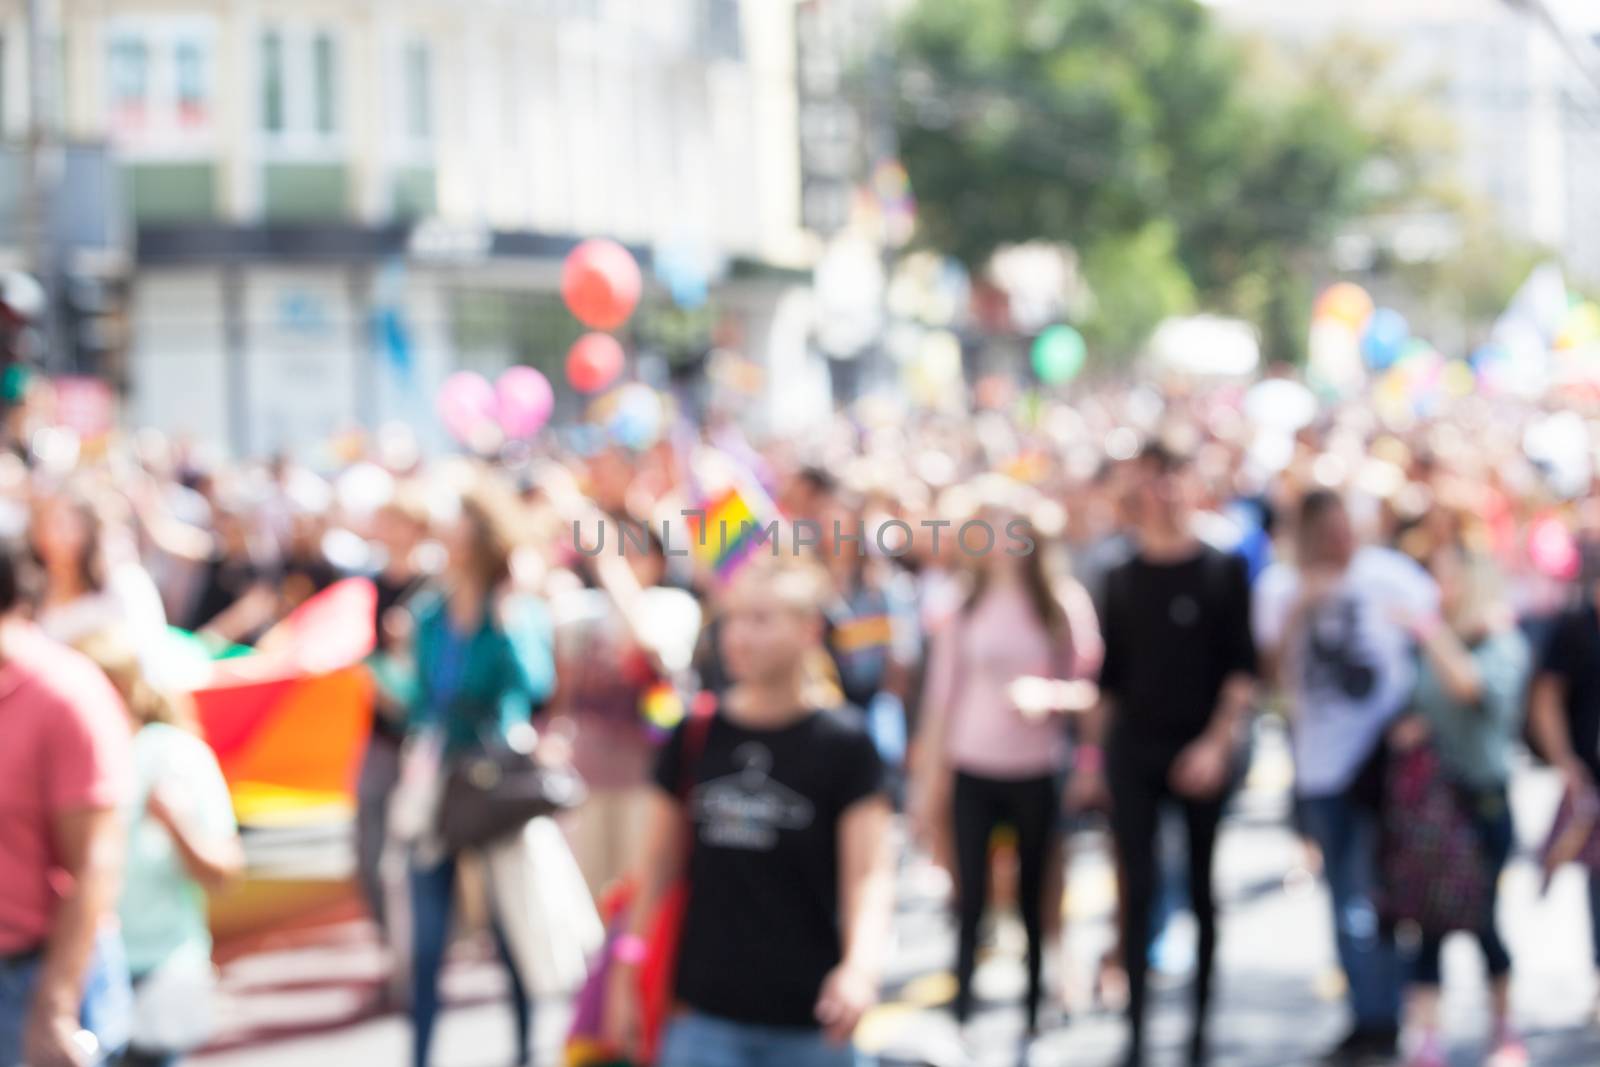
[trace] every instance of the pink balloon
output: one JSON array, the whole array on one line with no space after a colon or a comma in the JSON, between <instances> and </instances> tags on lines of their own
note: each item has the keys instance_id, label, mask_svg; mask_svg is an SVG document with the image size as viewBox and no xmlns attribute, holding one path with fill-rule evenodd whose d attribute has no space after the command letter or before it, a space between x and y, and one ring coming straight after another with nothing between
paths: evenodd
<instances>
[{"instance_id":1,"label":"pink balloon","mask_svg":"<svg viewBox=\"0 0 1600 1067\"><path fill-rule=\"evenodd\" d=\"M469 443L485 423L493 420L498 412L495 390L481 374L469 371L459 371L447 378L441 387L436 400L437 413L448 432L460 443Z\"/></svg>"},{"instance_id":2,"label":"pink balloon","mask_svg":"<svg viewBox=\"0 0 1600 1067\"><path fill-rule=\"evenodd\" d=\"M1530 527L1528 538L1528 554L1535 568L1544 575L1561 580L1570 580L1577 577L1581 564L1580 552L1571 531L1558 517L1547 515L1536 520Z\"/></svg>"},{"instance_id":3,"label":"pink balloon","mask_svg":"<svg viewBox=\"0 0 1600 1067\"><path fill-rule=\"evenodd\" d=\"M497 415L501 427L509 437L529 437L537 433L547 422L552 412L554 401L553 390L547 378L535 368L520 365L511 367L502 374L496 384Z\"/></svg>"}]
</instances>

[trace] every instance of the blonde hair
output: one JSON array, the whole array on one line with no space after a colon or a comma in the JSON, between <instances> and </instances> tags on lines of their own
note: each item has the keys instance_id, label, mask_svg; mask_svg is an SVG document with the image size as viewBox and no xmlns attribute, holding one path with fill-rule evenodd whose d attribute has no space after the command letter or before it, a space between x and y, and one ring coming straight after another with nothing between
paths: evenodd
<instances>
[{"instance_id":1,"label":"blonde hair","mask_svg":"<svg viewBox=\"0 0 1600 1067\"><path fill-rule=\"evenodd\" d=\"M198 722L191 699L163 692L148 681L130 636L123 628L113 627L92 634L80 640L74 647L98 666L121 696L132 719L140 726L156 723L168 725L199 735Z\"/></svg>"},{"instance_id":2,"label":"blonde hair","mask_svg":"<svg viewBox=\"0 0 1600 1067\"><path fill-rule=\"evenodd\" d=\"M1453 544L1443 550L1455 552L1460 568L1461 595L1447 622L1458 635L1474 637L1493 632L1503 626L1508 616L1503 577L1489 556Z\"/></svg>"},{"instance_id":3,"label":"blonde hair","mask_svg":"<svg viewBox=\"0 0 1600 1067\"><path fill-rule=\"evenodd\" d=\"M825 570L812 558L787 555L780 549L778 555L760 554L745 566L734 580L736 585L757 588L778 600L785 608L820 620L833 593L832 581ZM822 644L806 650L802 660L802 685L807 705L820 708L838 707L844 703L844 690L833 658Z\"/></svg>"},{"instance_id":4,"label":"blonde hair","mask_svg":"<svg viewBox=\"0 0 1600 1067\"><path fill-rule=\"evenodd\" d=\"M420 530L426 531L432 525L432 515L428 498L422 488L413 481L399 483L390 499L379 507L378 513L400 520Z\"/></svg>"}]
</instances>

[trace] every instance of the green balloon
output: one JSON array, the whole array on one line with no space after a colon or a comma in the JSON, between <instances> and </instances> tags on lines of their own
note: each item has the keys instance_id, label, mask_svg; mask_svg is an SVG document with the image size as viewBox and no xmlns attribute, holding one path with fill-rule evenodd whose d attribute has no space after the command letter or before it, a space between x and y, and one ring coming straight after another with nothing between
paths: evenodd
<instances>
[{"instance_id":1,"label":"green balloon","mask_svg":"<svg viewBox=\"0 0 1600 1067\"><path fill-rule=\"evenodd\" d=\"M1082 370L1086 361L1086 344L1081 334L1070 325L1058 324L1046 328L1036 337L1031 354L1032 365L1037 376L1045 384L1054 385L1072 381Z\"/></svg>"},{"instance_id":2,"label":"green balloon","mask_svg":"<svg viewBox=\"0 0 1600 1067\"><path fill-rule=\"evenodd\" d=\"M26 394L35 373L27 366L22 364L13 364L5 369L3 376L0 376L0 397L10 403L20 402Z\"/></svg>"}]
</instances>

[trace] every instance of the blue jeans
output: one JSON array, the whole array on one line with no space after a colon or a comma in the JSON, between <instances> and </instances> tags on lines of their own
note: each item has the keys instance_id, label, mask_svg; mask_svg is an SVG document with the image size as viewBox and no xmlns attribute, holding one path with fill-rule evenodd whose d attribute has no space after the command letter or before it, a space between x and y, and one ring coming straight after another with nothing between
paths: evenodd
<instances>
[{"instance_id":1,"label":"blue jeans","mask_svg":"<svg viewBox=\"0 0 1600 1067\"><path fill-rule=\"evenodd\" d=\"M695 1012L689 1012L673 1019L669 1025L658 1059L657 1067L869 1067L871 1061L857 1053L851 1046L840 1046L829 1043L819 1029L778 1027L741 1023Z\"/></svg>"},{"instance_id":2,"label":"blue jeans","mask_svg":"<svg viewBox=\"0 0 1600 1067\"><path fill-rule=\"evenodd\" d=\"M1400 1015L1401 968L1391 932L1383 928L1374 901L1378 872L1379 815L1377 811L1341 796L1300 798L1300 814L1305 831L1318 843L1330 892L1338 956L1347 978L1349 1002L1358 1028L1377 1030L1397 1028Z\"/></svg>"},{"instance_id":3,"label":"blue jeans","mask_svg":"<svg viewBox=\"0 0 1600 1067\"><path fill-rule=\"evenodd\" d=\"M452 856L431 869L412 866L409 878L413 921L412 1016L414 1027L414 1067L427 1067L433 1033L440 1007L438 987L448 943L453 910L456 862ZM516 1026L515 1045L518 1063L531 1063L530 1046L532 1007L502 933L496 925L493 932L498 953L508 972Z\"/></svg>"},{"instance_id":4,"label":"blue jeans","mask_svg":"<svg viewBox=\"0 0 1600 1067\"><path fill-rule=\"evenodd\" d=\"M1590 870L1588 874L1588 899L1591 928L1591 942L1595 967L1600 971L1600 872Z\"/></svg>"},{"instance_id":5,"label":"blue jeans","mask_svg":"<svg viewBox=\"0 0 1600 1067\"><path fill-rule=\"evenodd\" d=\"M150 1053L129 1049L118 1062L117 1067L174 1067L181 1062L181 1055L177 1053Z\"/></svg>"},{"instance_id":6,"label":"blue jeans","mask_svg":"<svg viewBox=\"0 0 1600 1067\"><path fill-rule=\"evenodd\" d=\"M83 1027L99 1039L101 1051L97 1064L107 1062L126 1045L132 1024L132 997L123 945L119 934L110 928L102 931L97 939L86 978L81 1020ZM22 1039L32 1005L42 962L42 954L0 965L0 1067L16 1067L22 1063Z\"/></svg>"}]
</instances>

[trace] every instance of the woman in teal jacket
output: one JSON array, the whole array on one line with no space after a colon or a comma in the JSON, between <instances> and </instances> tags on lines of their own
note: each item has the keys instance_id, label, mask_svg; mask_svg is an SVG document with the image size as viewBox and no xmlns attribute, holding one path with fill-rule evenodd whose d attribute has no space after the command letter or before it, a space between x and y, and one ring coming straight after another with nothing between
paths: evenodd
<instances>
[{"instance_id":1,"label":"woman in teal jacket","mask_svg":"<svg viewBox=\"0 0 1600 1067\"><path fill-rule=\"evenodd\" d=\"M408 722L412 732L438 731L446 759L504 739L515 724L524 723L553 690L555 677L550 621L539 601L509 593L509 563L520 521L516 501L485 484L464 496L459 517L442 533L448 555L440 594L418 608L414 643L415 689ZM413 923L413 972L412 1015L415 1028L414 1065L426 1067L439 1004L438 983L450 932L457 858L418 855L413 859L410 882ZM529 1044L532 1008L499 928L494 928L495 942L509 974L517 1025L516 1044L520 1063L531 1063Z\"/></svg>"}]
</instances>

